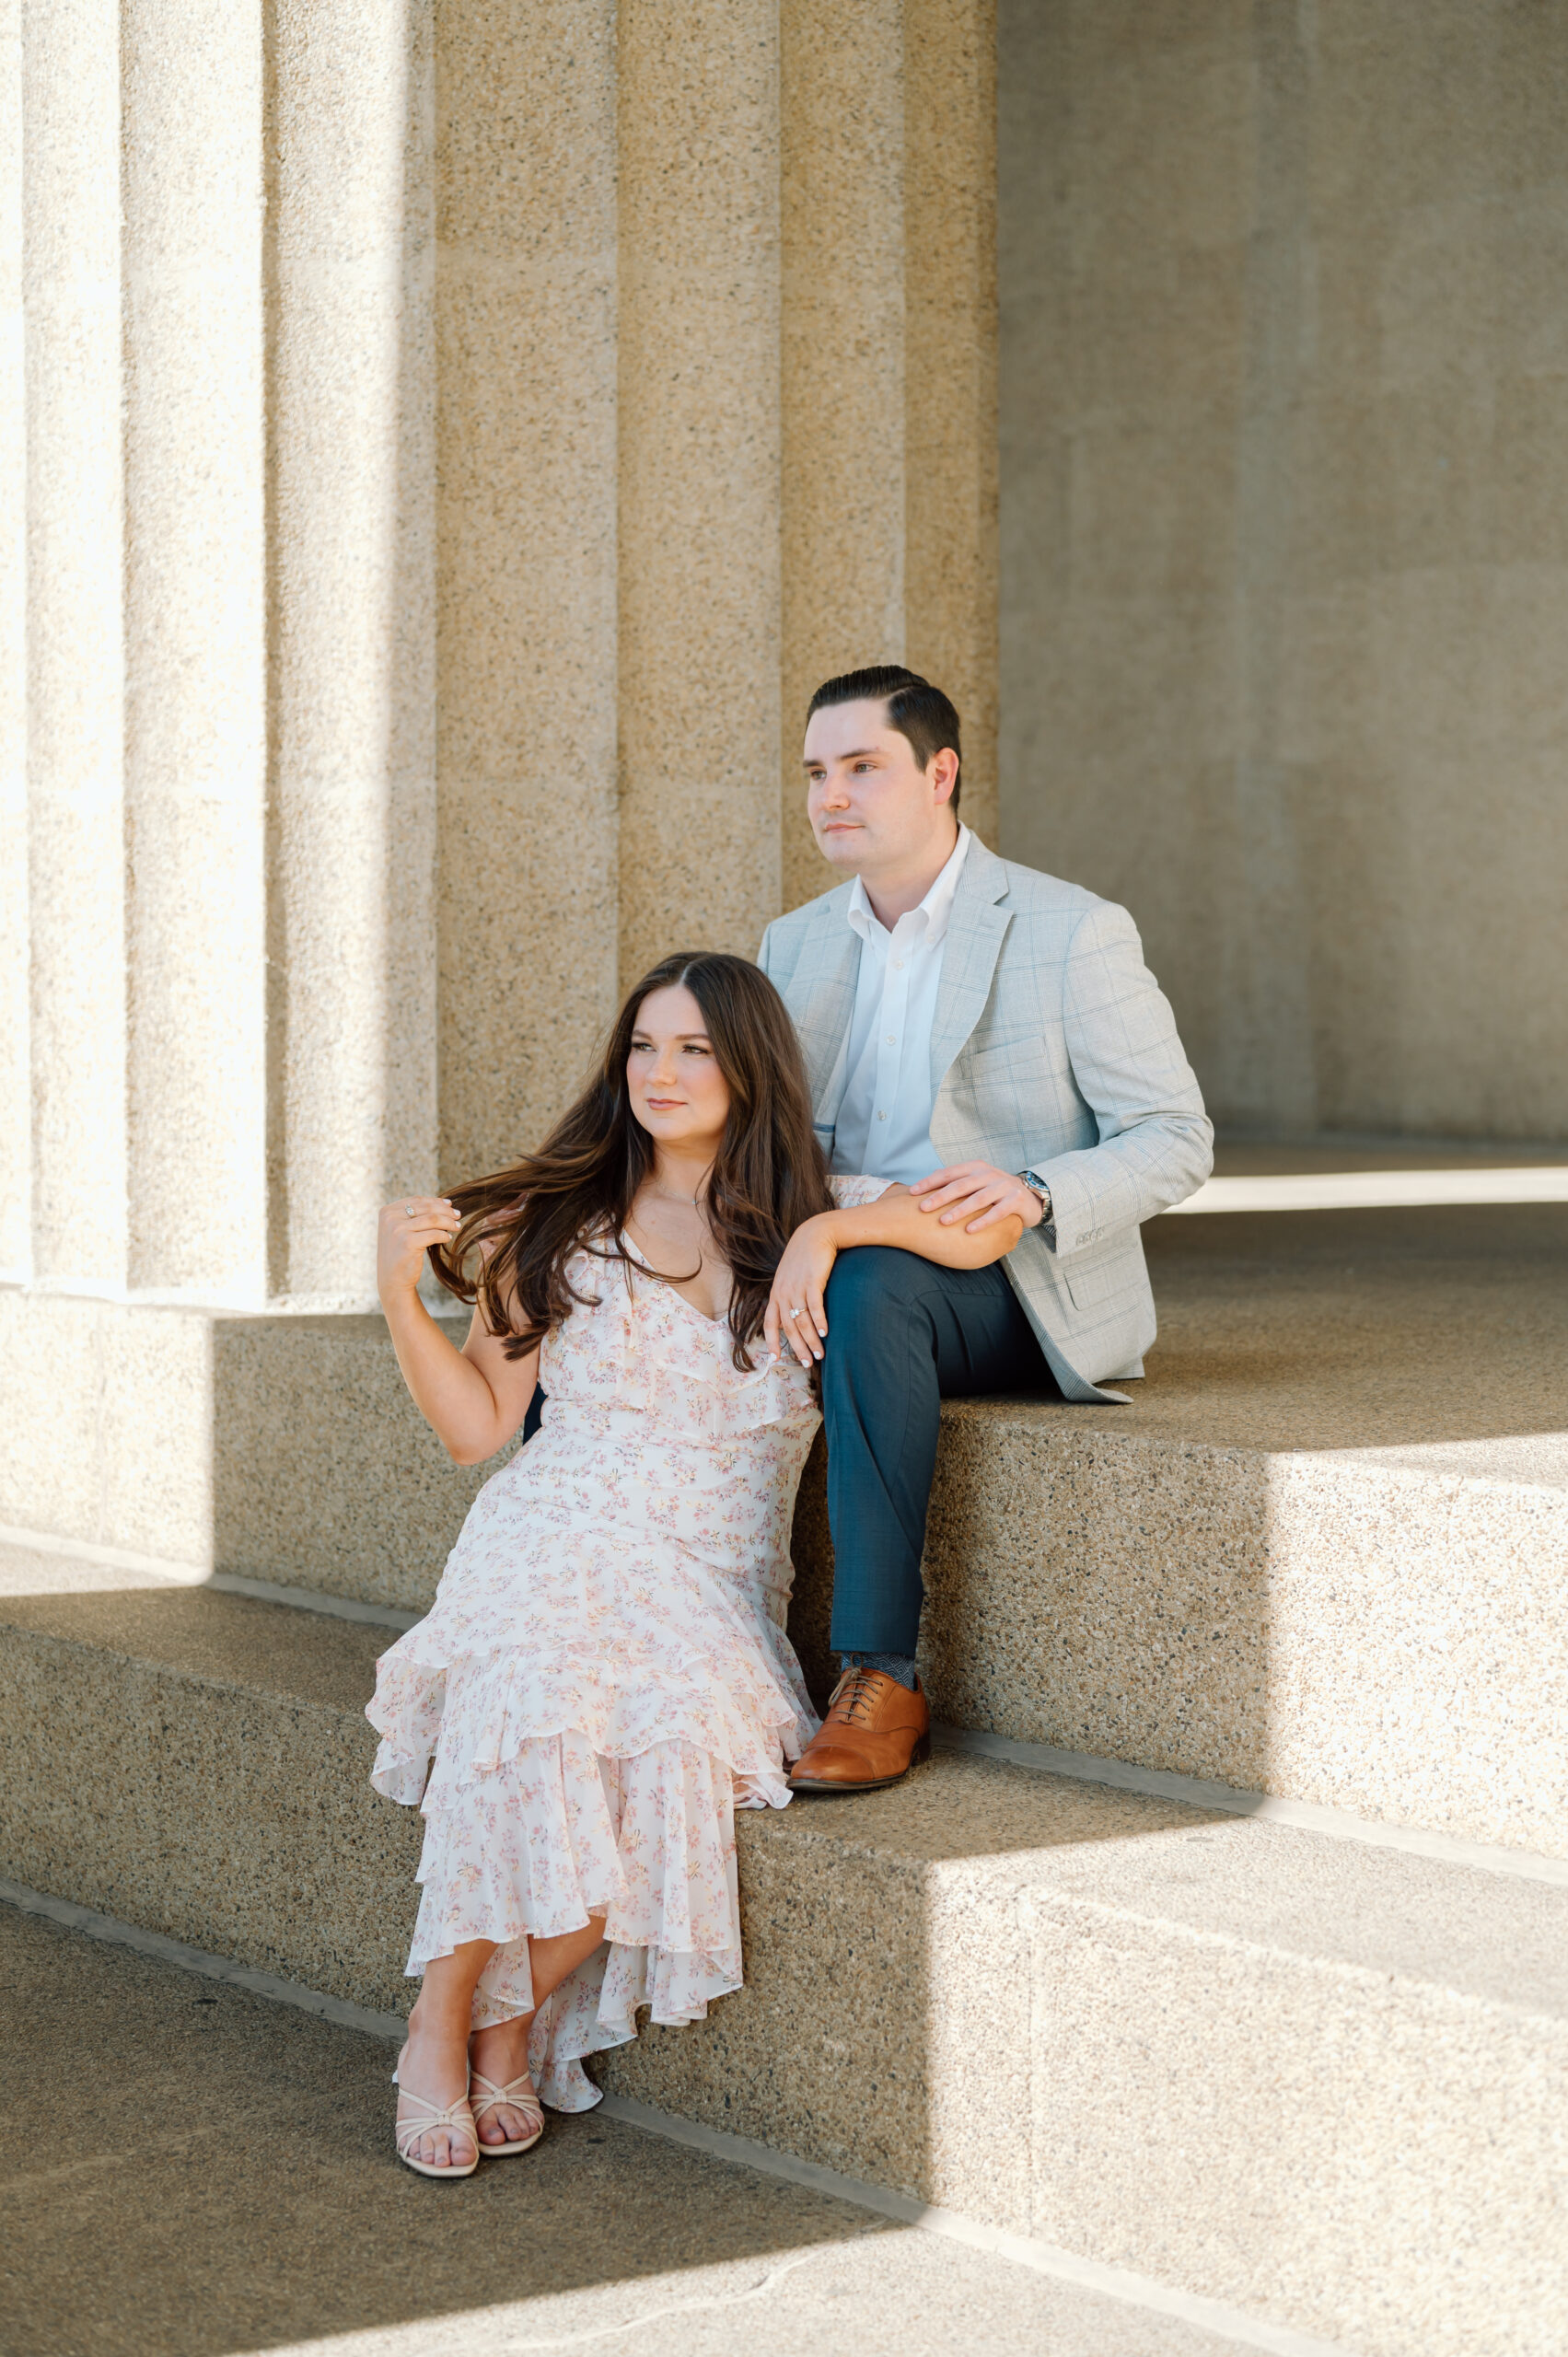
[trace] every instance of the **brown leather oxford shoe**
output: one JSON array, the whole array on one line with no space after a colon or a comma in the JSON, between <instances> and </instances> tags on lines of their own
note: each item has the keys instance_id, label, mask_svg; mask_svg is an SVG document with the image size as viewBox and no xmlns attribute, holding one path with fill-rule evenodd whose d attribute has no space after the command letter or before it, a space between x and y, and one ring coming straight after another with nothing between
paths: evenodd
<instances>
[{"instance_id":1,"label":"brown leather oxford shoe","mask_svg":"<svg viewBox=\"0 0 1568 2357\"><path fill-rule=\"evenodd\" d=\"M928 1758L930 1750L930 1716L925 1696L918 1685L912 1692L884 1672L862 1667L846 1669L834 1688L823 1725L796 1763L787 1780L793 1792L809 1794L855 1793L880 1789L898 1782L912 1765Z\"/></svg>"}]
</instances>

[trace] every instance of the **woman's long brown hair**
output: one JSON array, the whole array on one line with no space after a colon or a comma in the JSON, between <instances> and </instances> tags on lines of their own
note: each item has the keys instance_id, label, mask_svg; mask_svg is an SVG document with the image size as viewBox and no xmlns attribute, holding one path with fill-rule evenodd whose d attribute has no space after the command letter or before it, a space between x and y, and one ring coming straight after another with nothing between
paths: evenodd
<instances>
[{"instance_id":1,"label":"woman's long brown hair","mask_svg":"<svg viewBox=\"0 0 1568 2357\"><path fill-rule=\"evenodd\" d=\"M447 1248L431 1248L429 1258L441 1283L461 1300L477 1304L510 1359L524 1357L587 1295L576 1292L564 1274L571 1257L586 1246L608 1261L630 1261L621 1238L636 1193L655 1166L654 1142L631 1111L626 1074L633 1034L643 1000L663 987L684 985L697 1001L731 1100L724 1139L708 1177L707 1224L734 1280L729 1318L736 1367L750 1369L749 1345L760 1335L774 1271L794 1228L831 1206L824 1153L815 1132L805 1066L791 1019L772 981L747 960L713 952L668 957L642 979L625 1000L591 1082L538 1151L511 1168L448 1190L463 1223Z\"/></svg>"}]
</instances>

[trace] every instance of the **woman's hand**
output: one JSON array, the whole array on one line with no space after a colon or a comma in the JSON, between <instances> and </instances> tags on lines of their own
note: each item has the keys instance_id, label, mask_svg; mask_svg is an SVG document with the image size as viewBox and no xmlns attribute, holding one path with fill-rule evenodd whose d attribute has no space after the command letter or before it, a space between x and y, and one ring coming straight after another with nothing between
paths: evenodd
<instances>
[{"instance_id":1,"label":"woman's hand","mask_svg":"<svg viewBox=\"0 0 1568 2357\"><path fill-rule=\"evenodd\" d=\"M770 1357L778 1358L785 1342L804 1366L822 1358L822 1344L828 1331L824 1302L825 1286L838 1254L833 1214L826 1213L805 1221L789 1238L776 1271L765 1314L764 1332Z\"/></svg>"},{"instance_id":2,"label":"woman's hand","mask_svg":"<svg viewBox=\"0 0 1568 2357\"><path fill-rule=\"evenodd\" d=\"M379 1216L377 1242L377 1291L384 1307L392 1300L416 1293L423 1273L426 1250L433 1245L446 1245L457 1232L461 1219L449 1201L409 1195L385 1207Z\"/></svg>"}]
</instances>

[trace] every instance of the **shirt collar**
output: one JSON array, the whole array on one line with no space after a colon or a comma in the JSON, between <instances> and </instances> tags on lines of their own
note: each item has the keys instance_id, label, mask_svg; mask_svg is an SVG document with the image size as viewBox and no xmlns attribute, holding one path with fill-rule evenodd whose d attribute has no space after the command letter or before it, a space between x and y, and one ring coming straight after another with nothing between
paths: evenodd
<instances>
[{"instance_id":1,"label":"shirt collar","mask_svg":"<svg viewBox=\"0 0 1568 2357\"><path fill-rule=\"evenodd\" d=\"M876 916L861 877L856 876L846 912L848 923L864 943L878 935L889 940L904 928L925 947L935 946L946 936L954 899L970 838L970 830L960 821L956 847L916 909L900 917L889 934Z\"/></svg>"}]
</instances>

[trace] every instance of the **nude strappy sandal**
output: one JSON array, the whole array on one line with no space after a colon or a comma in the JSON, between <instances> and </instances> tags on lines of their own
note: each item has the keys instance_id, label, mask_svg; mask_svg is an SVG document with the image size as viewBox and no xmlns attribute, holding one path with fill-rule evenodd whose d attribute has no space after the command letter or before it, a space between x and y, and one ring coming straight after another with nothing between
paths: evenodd
<instances>
[{"instance_id":1,"label":"nude strappy sandal","mask_svg":"<svg viewBox=\"0 0 1568 2357\"><path fill-rule=\"evenodd\" d=\"M444 2107L438 2107L401 2083L399 2075L402 2055L391 2081L401 2096L426 2116L399 2121L394 2131L398 2157L414 2172L436 2179L462 2178L472 2175L477 2169L481 2145L468 2092ZM425 2134L442 2128L469 2140L475 2148L472 2159L442 2165L415 2158L410 2147Z\"/></svg>"},{"instance_id":2,"label":"nude strappy sandal","mask_svg":"<svg viewBox=\"0 0 1568 2357\"><path fill-rule=\"evenodd\" d=\"M527 2137L497 2144L478 2141L481 2157L501 2157L526 2152L540 2141L544 2130L544 2116L528 2071L503 2086L488 2079L483 2073L470 2069L470 2097L478 2094L482 2098L471 2105L476 2130L484 2113L504 2105L520 2110L534 2125Z\"/></svg>"}]
</instances>

